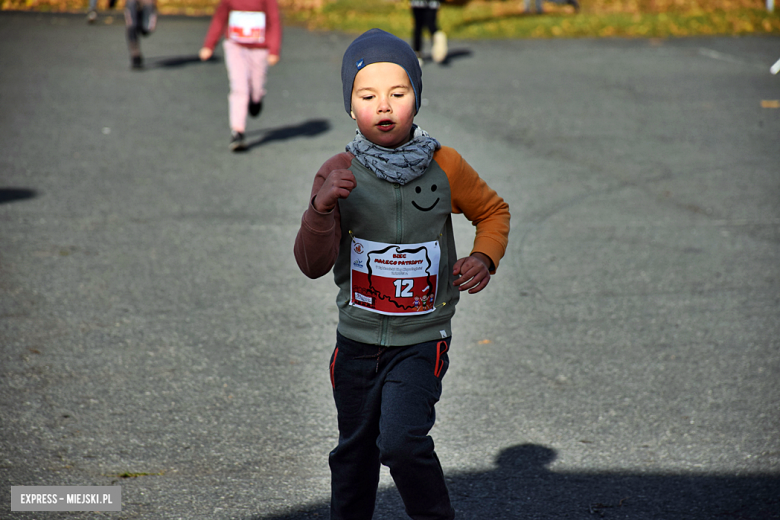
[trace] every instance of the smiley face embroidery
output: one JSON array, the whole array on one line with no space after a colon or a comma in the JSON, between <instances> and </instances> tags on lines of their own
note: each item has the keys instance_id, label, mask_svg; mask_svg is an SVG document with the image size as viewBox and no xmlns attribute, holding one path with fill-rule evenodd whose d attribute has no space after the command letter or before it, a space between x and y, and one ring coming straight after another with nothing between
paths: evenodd
<instances>
[{"instance_id":1,"label":"smiley face embroidery","mask_svg":"<svg viewBox=\"0 0 780 520\"><path fill-rule=\"evenodd\" d=\"M412 200L412 205L419 210L425 212L432 210L439 202L440 198L436 198L436 200L430 206L426 207L422 207ZM415 189L415 193L419 194L422 192L422 188L418 185ZM437 189L437 185L435 184L430 187L431 192L435 192Z\"/></svg>"}]
</instances>

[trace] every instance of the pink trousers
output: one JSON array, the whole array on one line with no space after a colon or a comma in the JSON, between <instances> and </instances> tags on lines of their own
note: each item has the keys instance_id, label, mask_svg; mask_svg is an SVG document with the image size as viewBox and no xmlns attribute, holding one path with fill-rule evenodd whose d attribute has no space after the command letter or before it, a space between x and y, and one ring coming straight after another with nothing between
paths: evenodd
<instances>
[{"instance_id":1,"label":"pink trousers","mask_svg":"<svg viewBox=\"0 0 780 520\"><path fill-rule=\"evenodd\" d=\"M266 79L268 50L248 48L226 39L223 43L224 53L230 88L228 97L229 107L229 123L232 131L245 132L250 96L254 102L258 102L262 99L266 92L264 87Z\"/></svg>"}]
</instances>

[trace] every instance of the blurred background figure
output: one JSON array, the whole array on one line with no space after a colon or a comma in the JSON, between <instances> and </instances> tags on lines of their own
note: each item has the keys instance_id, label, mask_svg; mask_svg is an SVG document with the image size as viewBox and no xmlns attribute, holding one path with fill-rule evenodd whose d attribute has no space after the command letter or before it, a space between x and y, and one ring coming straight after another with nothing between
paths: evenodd
<instances>
[{"instance_id":1,"label":"blurred background figure","mask_svg":"<svg viewBox=\"0 0 780 520\"><path fill-rule=\"evenodd\" d=\"M156 0L127 0L124 12L125 16L127 39L129 49L132 68L137 70L143 68L143 58L140 50L139 35L147 36L153 32L156 26L157 19Z\"/></svg>"},{"instance_id":2,"label":"blurred background figure","mask_svg":"<svg viewBox=\"0 0 780 520\"><path fill-rule=\"evenodd\" d=\"M575 12L578 12L580 7L577 0L548 0L555 3L571 5L574 8ZM540 14L543 13L543 0L535 0L536 12ZM531 0L525 0L525 12L529 13L531 9Z\"/></svg>"},{"instance_id":3,"label":"blurred background figure","mask_svg":"<svg viewBox=\"0 0 780 520\"><path fill-rule=\"evenodd\" d=\"M265 94L265 83L268 64L272 66L279 62L282 34L282 29L276 0L221 0L216 9L199 55L200 59L204 61L210 59L217 43L224 36L223 46L230 90L228 97L229 105L229 122L231 131L230 150L235 152L246 150L245 133L247 113L255 117L259 115Z\"/></svg>"},{"instance_id":4,"label":"blurred background figure","mask_svg":"<svg viewBox=\"0 0 780 520\"><path fill-rule=\"evenodd\" d=\"M89 4L89 8L87 16L87 22L91 24L95 22L97 18L97 0L90 0ZM114 9L116 5L116 0L109 0L109 9Z\"/></svg>"},{"instance_id":5,"label":"blurred background figure","mask_svg":"<svg viewBox=\"0 0 780 520\"><path fill-rule=\"evenodd\" d=\"M412 47L417 55L421 66L423 65L422 53L423 41L423 31L427 30L432 39L431 56L434 62L441 63L446 59L448 51L446 34L438 28L437 17L440 4L439 0L411 0L411 4L414 21L413 43Z\"/></svg>"}]
</instances>

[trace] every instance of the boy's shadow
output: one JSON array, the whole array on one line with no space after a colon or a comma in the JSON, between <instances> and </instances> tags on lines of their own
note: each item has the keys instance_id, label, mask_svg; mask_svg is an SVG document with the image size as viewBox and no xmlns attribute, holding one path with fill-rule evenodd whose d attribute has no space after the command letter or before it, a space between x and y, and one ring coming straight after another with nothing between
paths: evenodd
<instances>
[{"instance_id":1,"label":"boy's shadow","mask_svg":"<svg viewBox=\"0 0 780 520\"><path fill-rule=\"evenodd\" d=\"M313 137L325 133L331 129L331 125L328 120L320 119L312 119L301 123L274 128L270 129L258 130L246 133L247 143L247 150L275 141L281 141L301 137ZM261 138L252 138L260 134Z\"/></svg>"},{"instance_id":2,"label":"boy's shadow","mask_svg":"<svg viewBox=\"0 0 780 520\"><path fill-rule=\"evenodd\" d=\"M8 203L20 200L24 200L34 198L38 196L38 193L34 190L26 188L17 188L8 187L4 188L0 188L0 204Z\"/></svg>"},{"instance_id":3,"label":"boy's shadow","mask_svg":"<svg viewBox=\"0 0 780 520\"><path fill-rule=\"evenodd\" d=\"M636 520L776 519L780 518L780 476L773 474L753 475L661 474L596 471L568 472L550 471L547 467L555 458L555 451L543 446L527 444L507 448L496 457L496 469L451 475L447 480L458 520L485 520L629 518ZM391 488L380 491L374 518L408 520L396 490ZM304 520L329 518L328 503L295 510L287 515L251 516L249 520Z\"/></svg>"}]
</instances>

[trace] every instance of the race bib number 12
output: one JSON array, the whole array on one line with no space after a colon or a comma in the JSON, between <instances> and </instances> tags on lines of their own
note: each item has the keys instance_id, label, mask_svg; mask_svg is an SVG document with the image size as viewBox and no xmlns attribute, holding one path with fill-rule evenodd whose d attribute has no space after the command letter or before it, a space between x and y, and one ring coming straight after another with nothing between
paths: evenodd
<instances>
[{"instance_id":1,"label":"race bib number 12","mask_svg":"<svg viewBox=\"0 0 780 520\"><path fill-rule=\"evenodd\" d=\"M437 241L414 244L387 244L354 238L351 244L351 296L350 305L357 306L373 312L388 315L410 315L430 313L434 310L435 295L440 258L440 249Z\"/></svg>"}]
</instances>

